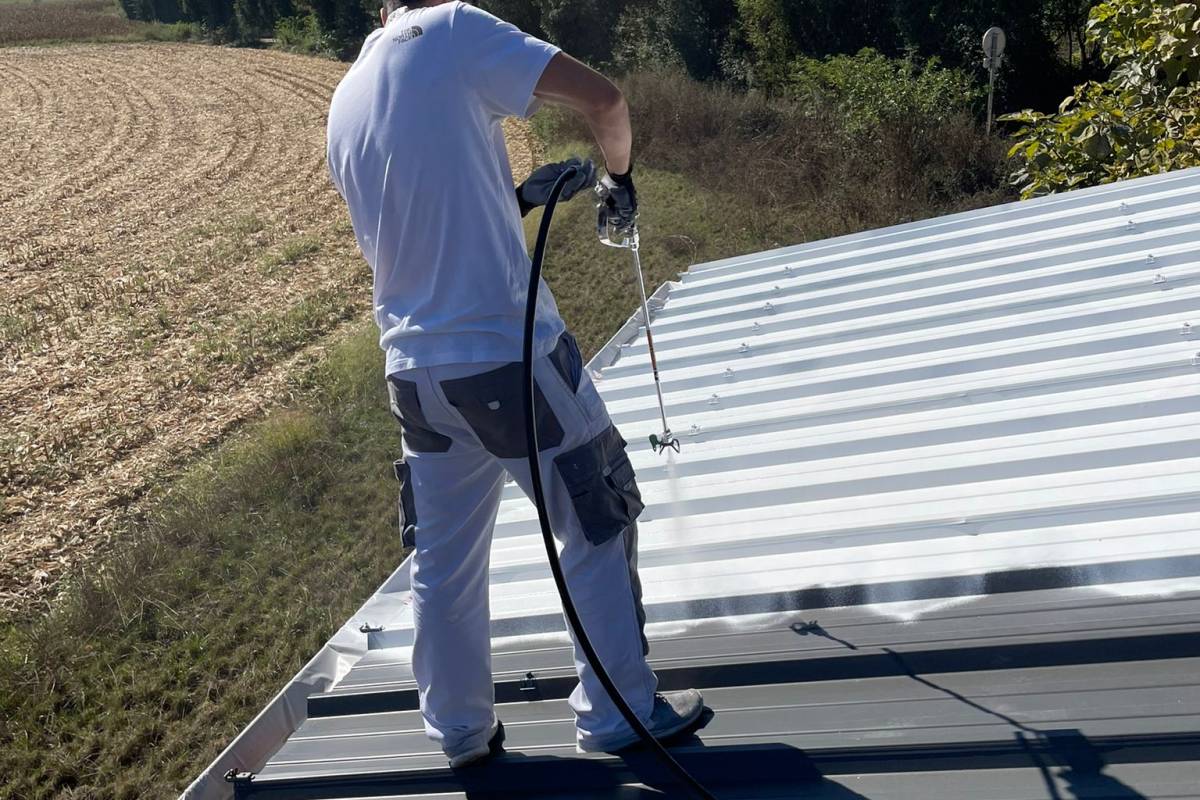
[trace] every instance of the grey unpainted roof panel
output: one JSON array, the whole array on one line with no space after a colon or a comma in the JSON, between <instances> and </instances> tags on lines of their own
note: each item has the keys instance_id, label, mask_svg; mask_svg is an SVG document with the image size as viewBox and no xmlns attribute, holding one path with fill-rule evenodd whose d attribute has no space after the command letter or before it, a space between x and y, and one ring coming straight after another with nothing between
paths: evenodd
<instances>
[{"instance_id":1,"label":"grey unpainted roof panel","mask_svg":"<svg viewBox=\"0 0 1200 800\"><path fill-rule=\"evenodd\" d=\"M642 326L636 315L588 366L630 448L644 498L640 558L654 664L665 688L699 685L716 714L704 729L674 750L724 797L929 798L1200 797L1200 214L1200 170L1189 170L695 266L654 295L654 333L667 409L684 446L678 455L656 455L646 442L659 426ZM573 684L569 648L531 504L508 485L492 547L493 650L499 713L508 730L508 755L470 772L452 773L422 732L410 666L411 619L403 602L388 619L370 619L369 650L330 691L309 698L309 718L237 794L246 797L661 797L679 793L646 754L578 756L565 697Z\"/></svg>"}]
</instances>

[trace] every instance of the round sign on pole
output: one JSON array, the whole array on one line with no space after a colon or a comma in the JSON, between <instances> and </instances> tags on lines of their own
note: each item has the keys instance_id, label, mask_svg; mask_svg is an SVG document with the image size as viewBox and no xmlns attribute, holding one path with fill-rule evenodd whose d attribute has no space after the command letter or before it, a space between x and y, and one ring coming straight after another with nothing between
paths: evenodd
<instances>
[{"instance_id":1,"label":"round sign on pole","mask_svg":"<svg viewBox=\"0 0 1200 800\"><path fill-rule=\"evenodd\" d=\"M1006 44L1006 37L1004 32L1000 27L993 26L984 33L982 39L982 44L985 55L990 58L997 58L1003 54Z\"/></svg>"}]
</instances>

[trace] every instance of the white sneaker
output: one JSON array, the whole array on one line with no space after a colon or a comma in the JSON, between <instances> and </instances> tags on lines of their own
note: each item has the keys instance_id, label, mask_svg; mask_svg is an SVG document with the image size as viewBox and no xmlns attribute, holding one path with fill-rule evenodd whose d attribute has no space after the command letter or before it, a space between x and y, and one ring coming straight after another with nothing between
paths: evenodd
<instances>
[{"instance_id":1,"label":"white sneaker","mask_svg":"<svg viewBox=\"0 0 1200 800\"><path fill-rule=\"evenodd\" d=\"M450 768L454 769L463 767L479 761L503 750L502 745L505 739L505 734L502 722L497 719L491 735L486 743L472 749L455 754L448 754Z\"/></svg>"},{"instance_id":2,"label":"white sneaker","mask_svg":"<svg viewBox=\"0 0 1200 800\"><path fill-rule=\"evenodd\" d=\"M646 723L646 727L655 738L660 741L684 732L699 720L704 710L703 698L699 690L689 689L655 694L654 705L650 718ZM579 752L614 752L639 743L641 739L636 732L630 730L625 734L619 734L610 737L581 739L576 745Z\"/></svg>"}]
</instances>

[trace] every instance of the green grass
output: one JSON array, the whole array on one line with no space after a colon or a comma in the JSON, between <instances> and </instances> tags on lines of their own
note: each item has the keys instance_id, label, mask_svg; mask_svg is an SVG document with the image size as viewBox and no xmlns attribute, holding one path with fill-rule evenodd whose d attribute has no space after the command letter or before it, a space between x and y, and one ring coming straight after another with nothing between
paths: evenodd
<instances>
[{"instance_id":1,"label":"green grass","mask_svg":"<svg viewBox=\"0 0 1200 800\"><path fill-rule=\"evenodd\" d=\"M260 272L266 276L272 276L278 273L279 268L297 263L306 256L318 252L321 246L320 240L312 236L300 236L286 241L278 251L264 258L260 266Z\"/></svg>"},{"instance_id":2,"label":"green grass","mask_svg":"<svg viewBox=\"0 0 1200 800\"><path fill-rule=\"evenodd\" d=\"M264 367L277 362L279 358L319 338L353 315L355 311L354 303L339 290L322 289L285 310L274 312L258 312L240 315L216 332L211 333L201 340L200 352L213 363L231 365L248 377Z\"/></svg>"}]
</instances>

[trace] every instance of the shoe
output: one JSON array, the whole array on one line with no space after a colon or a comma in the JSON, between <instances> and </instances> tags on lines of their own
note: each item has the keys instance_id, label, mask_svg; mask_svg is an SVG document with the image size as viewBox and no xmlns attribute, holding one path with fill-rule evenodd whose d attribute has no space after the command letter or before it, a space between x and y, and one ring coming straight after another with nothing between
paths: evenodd
<instances>
[{"instance_id":1,"label":"shoe","mask_svg":"<svg viewBox=\"0 0 1200 800\"><path fill-rule=\"evenodd\" d=\"M684 690L655 694L653 711L645 725L654 738L661 741L685 732L698 722L705 709L702 694L694 689ZM579 752L615 752L639 743L642 739L631 729L627 734L621 734L611 737L581 740L577 745Z\"/></svg>"},{"instance_id":2,"label":"shoe","mask_svg":"<svg viewBox=\"0 0 1200 800\"><path fill-rule=\"evenodd\" d=\"M475 748L449 757L449 766L454 770L480 761L492 755L498 754L503 751L503 743L505 739L505 732L502 722L497 719L493 734L487 743Z\"/></svg>"}]
</instances>

